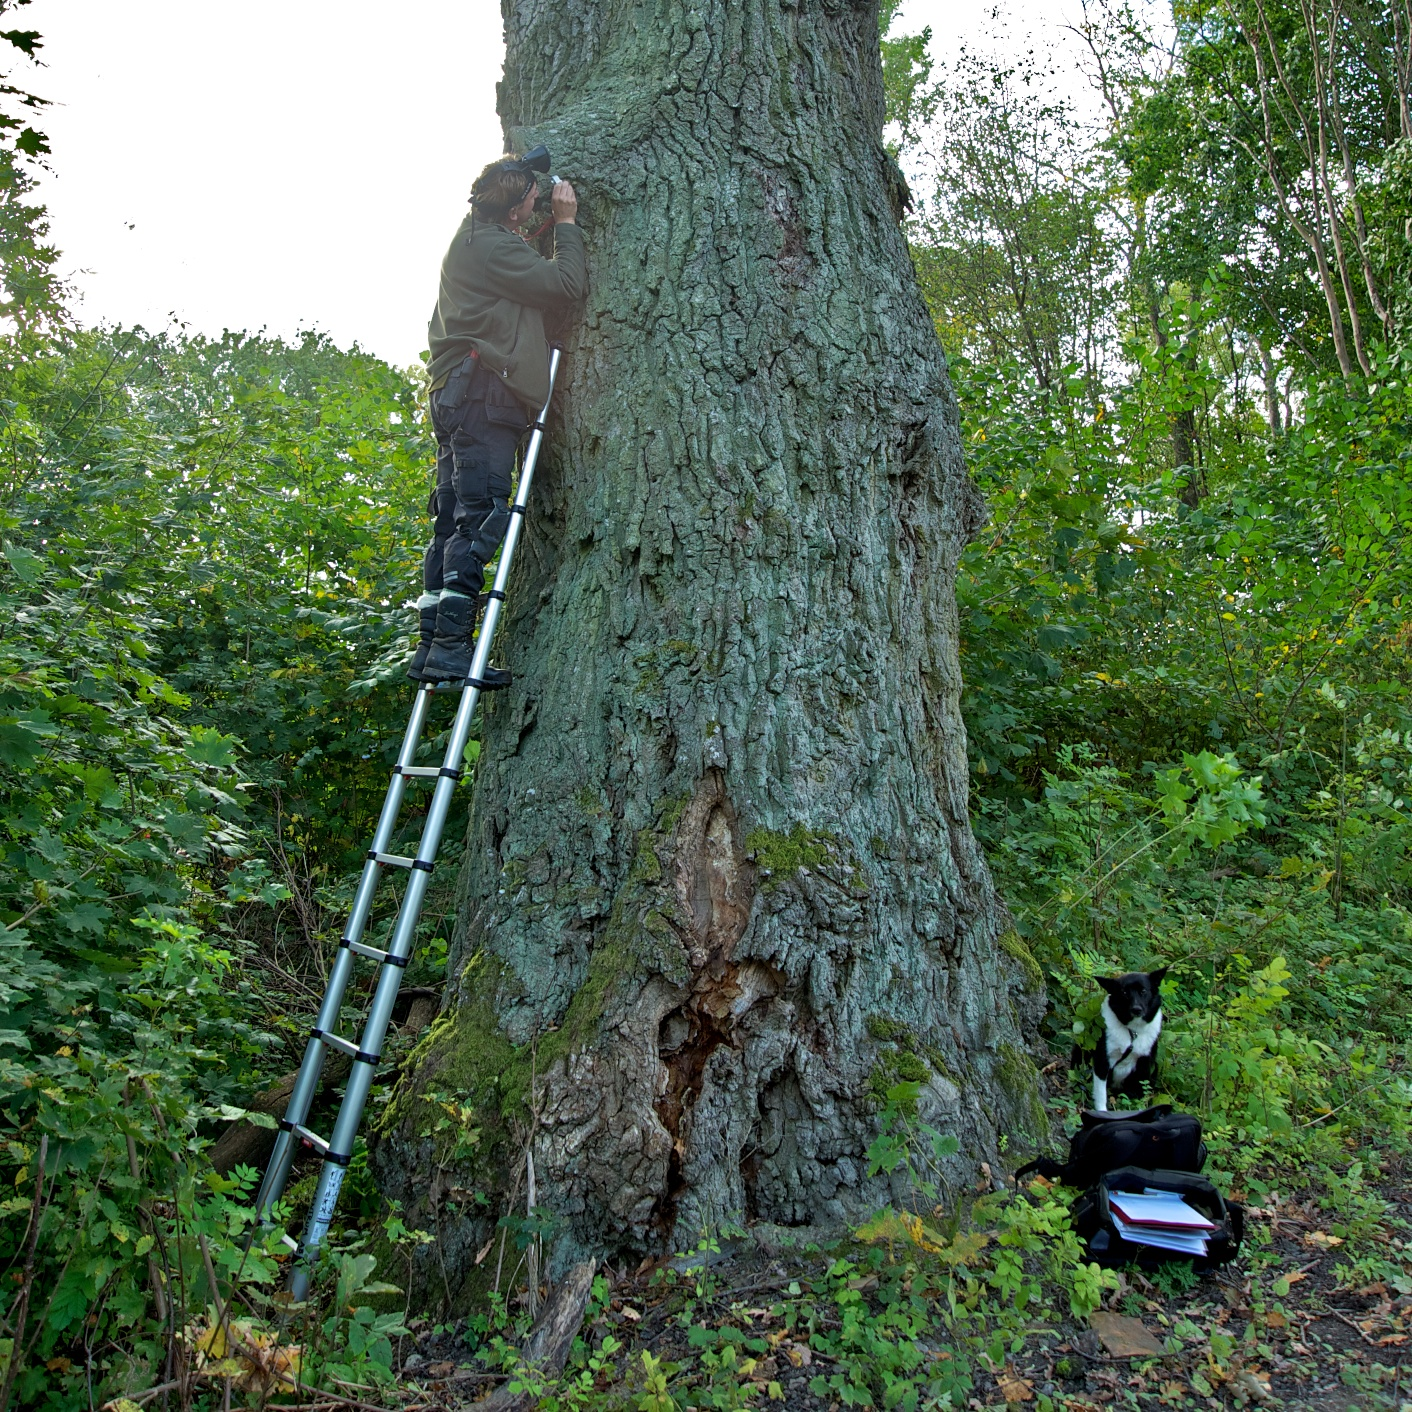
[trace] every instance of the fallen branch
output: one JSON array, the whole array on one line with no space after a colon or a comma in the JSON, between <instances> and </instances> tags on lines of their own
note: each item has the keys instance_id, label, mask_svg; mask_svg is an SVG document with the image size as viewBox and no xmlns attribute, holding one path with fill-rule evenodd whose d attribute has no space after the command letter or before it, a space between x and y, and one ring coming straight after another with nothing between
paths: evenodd
<instances>
[{"instance_id":1,"label":"fallen branch","mask_svg":"<svg viewBox=\"0 0 1412 1412\"><path fill-rule=\"evenodd\" d=\"M1379 1347L1376 1340L1351 1319L1325 1305L1321 1317L1330 1317L1334 1318L1356 1333L1369 1346L1375 1348Z\"/></svg>"},{"instance_id":2,"label":"fallen branch","mask_svg":"<svg viewBox=\"0 0 1412 1412\"><path fill-rule=\"evenodd\" d=\"M729 1300L735 1297L787 1287L798 1276L786 1276L779 1278L759 1281L724 1291L715 1296L716 1301ZM801 1289L804 1289L807 1282L801 1282Z\"/></svg>"},{"instance_id":3,"label":"fallen branch","mask_svg":"<svg viewBox=\"0 0 1412 1412\"><path fill-rule=\"evenodd\" d=\"M355 1412L407 1412L407 1409L395 1409L367 1403L332 1393L327 1399L314 1402L295 1404L279 1404L280 1412L336 1412L340 1409L355 1409Z\"/></svg>"},{"instance_id":4,"label":"fallen branch","mask_svg":"<svg viewBox=\"0 0 1412 1412\"><path fill-rule=\"evenodd\" d=\"M122 1402L129 1402L140 1406L159 1396L179 1389L182 1385L178 1379L159 1384L141 1392L125 1394L102 1404L101 1412L114 1412Z\"/></svg>"}]
</instances>

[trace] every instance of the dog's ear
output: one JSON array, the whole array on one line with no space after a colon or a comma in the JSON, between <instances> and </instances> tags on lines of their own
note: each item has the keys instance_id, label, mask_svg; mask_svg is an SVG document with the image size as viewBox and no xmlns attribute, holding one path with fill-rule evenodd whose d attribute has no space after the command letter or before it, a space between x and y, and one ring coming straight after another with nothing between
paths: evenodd
<instances>
[{"instance_id":1,"label":"dog's ear","mask_svg":"<svg viewBox=\"0 0 1412 1412\"><path fill-rule=\"evenodd\" d=\"M1168 971L1169 967L1165 966L1149 973L1154 990L1159 989Z\"/></svg>"},{"instance_id":2,"label":"dog's ear","mask_svg":"<svg viewBox=\"0 0 1412 1412\"><path fill-rule=\"evenodd\" d=\"M1118 978L1113 978L1097 977L1097 982L1108 994L1113 995L1117 993L1119 989L1119 982Z\"/></svg>"}]
</instances>

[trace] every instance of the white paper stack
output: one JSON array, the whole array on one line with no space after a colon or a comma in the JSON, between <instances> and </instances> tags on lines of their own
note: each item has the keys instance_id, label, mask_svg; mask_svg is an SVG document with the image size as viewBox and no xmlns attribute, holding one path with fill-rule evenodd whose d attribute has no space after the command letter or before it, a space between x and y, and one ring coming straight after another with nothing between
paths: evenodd
<instances>
[{"instance_id":1,"label":"white paper stack","mask_svg":"<svg viewBox=\"0 0 1412 1412\"><path fill-rule=\"evenodd\" d=\"M1208 1253L1206 1233L1216 1229L1216 1225L1188 1204L1180 1194L1148 1188L1143 1193L1109 1192L1109 1206L1115 1227L1124 1240L1161 1249L1202 1256Z\"/></svg>"}]
</instances>

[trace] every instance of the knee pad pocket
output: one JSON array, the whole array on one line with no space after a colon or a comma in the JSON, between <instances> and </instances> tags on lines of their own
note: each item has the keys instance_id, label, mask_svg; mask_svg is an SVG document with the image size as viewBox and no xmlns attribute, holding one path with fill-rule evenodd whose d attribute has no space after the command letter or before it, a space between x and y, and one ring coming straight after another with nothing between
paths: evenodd
<instances>
[{"instance_id":1,"label":"knee pad pocket","mask_svg":"<svg viewBox=\"0 0 1412 1412\"><path fill-rule=\"evenodd\" d=\"M487 562L504 539L509 523L508 498L497 494L494 499L492 508L472 535L472 551L482 563Z\"/></svg>"}]
</instances>

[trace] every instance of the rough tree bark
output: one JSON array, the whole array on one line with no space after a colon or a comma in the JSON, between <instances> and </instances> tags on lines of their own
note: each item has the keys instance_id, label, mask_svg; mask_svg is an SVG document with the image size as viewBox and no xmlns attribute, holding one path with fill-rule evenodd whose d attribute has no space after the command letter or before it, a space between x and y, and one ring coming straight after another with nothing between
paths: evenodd
<instances>
[{"instance_id":1,"label":"rough tree bark","mask_svg":"<svg viewBox=\"0 0 1412 1412\"><path fill-rule=\"evenodd\" d=\"M948 1180L973 1181L978 1163L1045 1125L1024 1038L1043 994L1036 966L1012 934L969 826L953 580L958 553L984 513L963 466L954 399L897 221L904 184L883 146L876 0L504 0L508 54L499 110L518 149L543 140L580 191L593 288L574 337L503 634L518 686L489 703L460 890L463 901L445 1009L396 1090L374 1145L382 1185L439 1237L451 1294L469 1277L532 1147L541 1203L564 1221L554 1260L665 1249L731 1221L834 1225L890 1199L884 1178L867 1179L864 1152L877 1130L877 1093L900 1074L923 1076L922 1115L962 1140Z\"/></svg>"}]
</instances>

